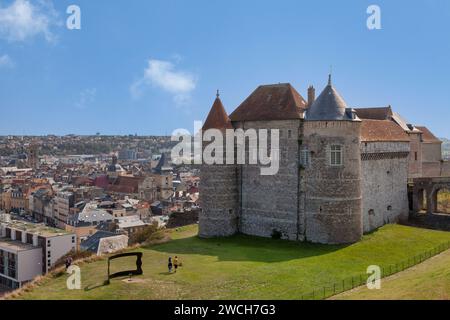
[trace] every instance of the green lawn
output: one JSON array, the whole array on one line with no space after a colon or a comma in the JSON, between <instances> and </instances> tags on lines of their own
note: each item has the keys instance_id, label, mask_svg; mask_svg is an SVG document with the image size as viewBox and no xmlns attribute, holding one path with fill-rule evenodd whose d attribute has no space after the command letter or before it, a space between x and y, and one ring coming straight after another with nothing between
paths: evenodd
<instances>
[{"instance_id":1,"label":"green lawn","mask_svg":"<svg viewBox=\"0 0 450 320\"><path fill-rule=\"evenodd\" d=\"M28 299L300 299L303 293L310 293L313 289L365 272L369 265L377 265L384 266L397 263L450 241L450 233L415 228L397 225L388 225L373 233L364 237L363 241L350 246L331 246L294 243L280 240L264 239L240 235L232 238L203 240L197 237L197 226L184 227L172 233L172 241L162 244L140 249L144 254L143 263L144 275L137 278L138 282L129 284L121 279L112 280L110 286L102 286L106 273L106 260L81 265L83 290L70 291L66 289L66 275L53 278L48 277L37 287L30 292L26 292L19 298ZM166 268L168 256L180 256L183 266L177 274L168 274Z\"/></svg>"},{"instance_id":2,"label":"green lawn","mask_svg":"<svg viewBox=\"0 0 450 320\"><path fill-rule=\"evenodd\" d=\"M368 290L367 287L360 287L354 290L346 292L332 298L338 300L344 299L359 300L450 300L450 249L440 255L434 257L412 268L382 280L382 285L380 290Z\"/></svg>"}]
</instances>

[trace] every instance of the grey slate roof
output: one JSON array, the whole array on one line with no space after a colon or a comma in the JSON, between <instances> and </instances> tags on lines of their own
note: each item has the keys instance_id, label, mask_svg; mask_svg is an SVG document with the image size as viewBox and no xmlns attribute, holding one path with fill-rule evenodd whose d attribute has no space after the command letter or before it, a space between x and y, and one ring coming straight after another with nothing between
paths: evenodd
<instances>
[{"instance_id":1,"label":"grey slate roof","mask_svg":"<svg viewBox=\"0 0 450 320\"><path fill-rule=\"evenodd\" d=\"M312 105L306 112L306 120L326 120L330 121L337 120L352 120L346 112L347 106L344 100L333 86L331 82L331 75L330 78L329 83Z\"/></svg>"},{"instance_id":2,"label":"grey slate roof","mask_svg":"<svg viewBox=\"0 0 450 320\"><path fill-rule=\"evenodd\" d=\"M165 153L162 153L161 157L156 167L154 168L154 172L158 174L162 174L165 171L172 171L173 169L169 164L169 160Z\"/></svg>"},{"instance_id":3,"label":"grey slate roof","mask_svg":"<svg viewBox=\"0 0 450 320\"><path fill-rule=\"evenodd\" d=\"M106 210L97 208L97 205L91 203L87 203L82 212L77 213L69 218L69 222L76 225L83 224L93 224L94 222L98 223L107 221L111 221L115 218L110 214Z\"/></svg>"},{"instance_id":4,"label":"grey slate roof","mask_svg":"<svg viewBox=\"0 0 450 320\"><path fill-rule=\"evenodd\" d=\"M421 133L421 131L412 125L407 122L401 115L396 112L393 112L392 120L398 124L404 131L412 133Z\"/></svg>"},{"instance_id":5,"label":"grey slate roof","mask_svg":"<svg viewBox=\"0 0 450 320\"><path fill-rule=\"evenodd\" d=\"M97 232L84 241L80 244L80 248L83 250L92 252L97 253L100 241L103 238L105 238L117 236L117 234L105 231L97 231Z\"/></svg>"}]
</instances>

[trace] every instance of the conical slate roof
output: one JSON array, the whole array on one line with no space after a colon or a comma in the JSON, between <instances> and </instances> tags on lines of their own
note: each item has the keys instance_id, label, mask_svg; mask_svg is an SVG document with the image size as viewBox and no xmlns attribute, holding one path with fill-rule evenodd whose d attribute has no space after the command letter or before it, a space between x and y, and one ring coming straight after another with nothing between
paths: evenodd
<instances>
[{"instance_id":1,"label":"conical slate roof","mask_svg":"<svg viewBox=\"0 0 450 320\"><path fill-rule=\"evenodd\" d=\"M202 129L204 131L211 129L233 129L230 119L227 114L218 94Z\"/></svg>"},{"instance_id":2,"label":"conical slate roof","mask_svg":"<svg viewBox=\"0 0 450 320\"><path fill-rule=\"evenodd\" d=\"M329 83L320 95L314 102L311 107L307 111L306 116L306 120L326 120L330 121L335 120L351 120L346 113L347 106L344 100L333 86L331 82L331 77L330 75Z\"/></svg>"}]
</instances>

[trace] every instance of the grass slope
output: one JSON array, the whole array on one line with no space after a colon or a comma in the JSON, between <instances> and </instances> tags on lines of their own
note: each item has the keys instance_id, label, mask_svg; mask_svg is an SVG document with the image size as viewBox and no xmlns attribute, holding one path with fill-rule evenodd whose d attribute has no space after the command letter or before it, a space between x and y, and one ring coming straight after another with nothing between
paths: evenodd
<instances>
[{"instance_id":1,"label":"grass slope","mask_svg":"<svg viewBox=\"0 0 450 320\"><path fill-rule=\"evenodd\" d=\"M382 280L382 286L380 290L370 290L365 287L360 287L354 290L339 295L331 298L337 300L342 300L346 299L355 300L450 300L450 250L447 251L420 264L412 268Z\"/></svg>"},{"instance_id":2,"label":"grass slope","mask_svg":"<svg viewBox=\"0 0 450 320\"><path fill-rule=\"evenodd\" d=\"M66 289L67 274L57 277L47 277L36 287L20 296L21 299L296 299L318 287L341 280L350 276L364 273L369 265L387 265L397 263L415 255L434 248L440 244L450 241L450 233L415 228L396 225L388 225L371 234L364 237L363 241L349 246L333 246L304 244L245 236L241 235L225 239L201 239L197 237L197 226L184 227L172 233L172 241L162 244L140 249L144 254L143 263L144 275L136 278L140 281L131 284L119 279L113 280L109 286L102 286L106 272L106 260L81 265L83 290L70 291ZM176 255L180 256L184 266L176 274L168 274L166 269L167 257Z\"/></svg>"}]
</instances>

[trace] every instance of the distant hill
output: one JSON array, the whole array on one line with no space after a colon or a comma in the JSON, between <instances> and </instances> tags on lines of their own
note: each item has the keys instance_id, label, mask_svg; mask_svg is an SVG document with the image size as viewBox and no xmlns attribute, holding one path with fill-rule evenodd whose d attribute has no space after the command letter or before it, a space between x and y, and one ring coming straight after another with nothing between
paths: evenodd
<instances>
[{"instance_id":1,"label":"distant hill","mask_svg":"<svg viewBox=\"0 0 450 320\"><path fill-rule=\"evenodd\" d=\"M444 159L450 160L450 139L442 138L440 139L443 141L442 150Z\"/></svg>"}]
</instances>

